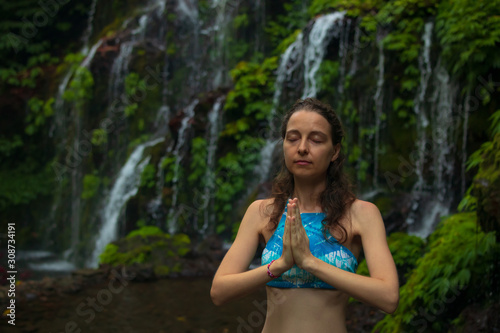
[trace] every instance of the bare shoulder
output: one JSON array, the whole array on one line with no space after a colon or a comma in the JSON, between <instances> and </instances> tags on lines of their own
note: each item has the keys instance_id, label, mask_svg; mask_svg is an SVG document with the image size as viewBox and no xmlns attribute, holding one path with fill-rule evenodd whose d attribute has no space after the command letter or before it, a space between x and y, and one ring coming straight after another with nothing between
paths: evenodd
<instances>
[{"instance_id":1,"label":"bare shoulder","mask_svg":"<svg viewBox=\"0 0 500 333\"><path fill-rule=\"evenodd\" d=\"M273 199L260 199L262 200L257 200L251 203L247 209L245 216L243 220L245 222L250 222L259 229L262 229L267 223L269 219L270 214L272 210L272 205Z\"/></svg>"},{"instance_id":2,"label":"bare shoulder","mask_svg":"<svg viewBox=\"0 0 500 333\"><path fill-rule=\"evenodd\" d=\"M370 202L357 199L352 203L350 210L353 226L358 233L363 233L363 231L372 230L376 228L384 227L384 225L381 214L377 206Z\"/></svg>"},{"instance_id":3,"label":"bare shoulder","mask_svg":"<svg viewBox=\"0 0 500 333\"><path fill-rule=\"evenodd\" d=\"M271 213L273 199L259 199L261 200L256 200L250 204L248 208L247 209L247 214L256 215L258 215L263 218Z\"/></svg>"}]
</instances>

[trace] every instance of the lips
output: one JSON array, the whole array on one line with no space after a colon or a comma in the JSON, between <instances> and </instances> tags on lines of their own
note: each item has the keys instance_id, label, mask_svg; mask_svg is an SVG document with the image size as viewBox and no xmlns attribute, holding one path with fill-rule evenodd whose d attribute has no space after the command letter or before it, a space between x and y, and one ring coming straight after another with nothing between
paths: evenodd
<instances>
[{"instance_id":1,"label":"lips","mask_svg":"<svg viewBox=\"0 0 500 333\"><path fill-rule=\"evenodd\" d=\"M295 164L302 165L307 165L312 164L312 162L305 160L298 160L294 161Z\"/></svg>"}]
</instances>

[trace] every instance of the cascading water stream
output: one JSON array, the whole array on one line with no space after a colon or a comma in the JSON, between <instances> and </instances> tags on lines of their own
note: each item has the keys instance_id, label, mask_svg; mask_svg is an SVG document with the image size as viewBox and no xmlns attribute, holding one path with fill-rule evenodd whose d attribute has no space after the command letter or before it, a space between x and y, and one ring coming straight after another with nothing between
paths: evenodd
<instances>
[{"instance_id":1,"label":"cascading water stream","mask_svg":"<svg viewBox=\"0 0 500 333\"><path fill-rule=\"evenodd\" d=\"M382 119L383 110L384 94L384 89L385 61L383 45L383 40L386 34L380 30L377 34L378 62L378 70L377 87L376 92L373 98L375 103L375 139L373 155L374 156L373 161L374 166L373 181L373 185L376 190L378 187L378 166L380 139L380 135Z\"/></svg>"},{"instance_id":2,"label":"cascading water stream","mask_svg":"<svg viewBox=\"0 0 500 333\"><path fill-rule=\"evenodd\" d=\"M233 8L228 4L228 0L212 0L211 8L215 13L215 22L208 28L203 30L202 33L211 37L213 45L213 53L211 56L211 60L214 64L215 70L211 84L213 89L222 85L227 84L227 70L226 66L229 55L227 54L226 41L228 25L232 16L230 12Z\"/></svg>"},{"instance_id":3,"label":"cascading water stream","mask_svg":"<svg viewBox=\"0 0 500 333\"><path fill-rule=\"evenodd\" d=\"M268 179L272 162L271 157L278 140L276 137L277 110L280 100L284 84L291 76L294 71L302 64L304 55L303 40L303 35L301 32L292 44L285 51L280 58L280 63L278 67L275 85L275 91L273 97L273 103L271 111L268 117L269 130L266 134L266 140L261 152L260 162L254 170L254 174L260 175L259 184Z\"/></svg>"},{"instance_id":4,"label":"cascading water stream","mask_svg":"<svg viewBox=\"0 0 500 333\"><path fill-rule=\"evenodd\" d=\"M347 19L345 25L342 25L341 30L339 34L340 35L339 44L339 53L338 53L340 65L339 72L339 78L337 86L337 91L341 97L344 91L344 86L346 73L346 69L347 55L349 47L349 35L351 27L351 20ZM341 109L339 104L338 110Z\"/></svg>"},{"instance_id":5,"label":"cascading water stream","mask_svg":"<svg viewBox=\"0 0 500 333\"><path fill-rule=\"evenodd\" d=\"M311 31L308 37L308 43L305 51L304 62L304 90L302 96L303 99L307 97L316 97L317 93L317 79L316 75L326 52L326 48L333 37L338 38L343 24L343 20L345 16L345 12L335 12L317 18Z\"/></svg>"},{"instance_id":6,"label":"cascading water stream","mask_svg":"<svg viewBox=\"0 0 500 333\"><path fill-rule=\"evenodd\" d=\"M178 193L178 184L179 178L180 164L185 155L186 137L187 136L186 131L190 128L191 122L194 116L194 110L196 106L199 102L196 98L190 105L186 107L184 111L185 113L183 120L182 118L181 126L178 133L178 138L177 143L172 153L175 158L175 162L173 170L173 177L172 181L173 185L172 190L172 202L171 207L168 214L168 229L171 234L176 232L176 222L178 215L176 214L177 206L176 208Z\"/></svg>"},{"instance_id":7,"label":"cascading water stream","mask_svg":"<svg viewBox=\"0 0 500 333\"><path fill-rule=\"evenodd\" d=\"M129 65L134 47L143 40L147 21L147 16L143 15L139 21L141 23L138 28L134 29L132 33L132 39L121 44L119 54L115 60L114 60L110 75L108 96L112 102L118 100L123 90L126 75L129 73Z\"/></svg>"},{"instance_id":8,"label":"cascading water stream","mask_svg":"<svg viewBox=\"0 0 500 333\"><path fill-rule=\"evenodd\" d=\"M119 173L115 181L104 206L101 213L101 217L102 225L96 240L92 256L87 263L87 267L97 267L99 260L99 256L103 251L106 245L118 238L118 234L119 218L126 202L137 193L140 182L141 175L144 169L149 162L150 156L143 158L144 150L149 147L153 146L165 139L159 138L141 144L136 147Z\"/></svg>"},{"instance_id":9,"label":"cascading water stream","mask_svg":"<svg viewBox=\"0 0 500 333\"><path fill-rule=\"evenodd\" d=\"M420 85L414 100L414 111L417 119L416 120L417 135L416 146L418 152L418 156L415 165L415 171L417 176L417 180L413 187L414 197L418 200L420 193L423 189L424 179L425 149L423 149L427 141L426 133L429 122L426 109L423 105L427 90L429 79L432 74L432 71L430 57L430 50L432 43L432 37L433 23L429 22L425 24L424 33L422 37L424 44L424 48L419 57L419 69L421 74L420 79Z\"/></svg>"},{"instance_id":10,"label":"cascading water stream","mask_svg":"<svg viewBox=\"0 0 500 333\"><path fill-rule=\"evenodd\" d=\"M63 97L66 90L70 81L75 73L77 67L71 66L65 75L58 87L58 92L56 97L54 106L55 112L55 120L52 125L49 131L49 137L53 137L55 129L64 129L64 99ZM92 47L89 51L88 48L82 50L81 53L85 55L85 57L79 66L88 68L94 57L98 48L102 45L102 40L98 40Z\"/></svg>"},{"instance_id":11,"label":"cascading water stream","mask_svg":"<svg viewBox=\"0 0 500 333\"><path fill-rule=\"evenodd\" d=\"M347 75L350 77L352 77L356 74L358 66L358 58L359 54L361 51L361 45L360 40L361 34L361 30L359 26L361 22L361 19L360 21L359 17L356 23L354 34L354 43L352 49L353 56L352 57L352 62L349 71Z\"/></svg>"},{"instance_id":12,"label":"cascading water stream","mask_svg":"<svg viewBox=\"0 0 500 333\"><path fill-rule=\"evenodd\" d=\"M83 49L82 53L87 54L88 50L89 42L93 32L93 22L95 14L97 2L97 0L93 0L91 5L90 8L87 21L87 27L82 37L83 43Z\"/></svg>"},{"instance_id":13,"label":"cascading water stream","mask_svg":"<svg viewBox=\"0 0 500 333\"><path fill-rule=\"evenodd\" d=\"M453 177L453 167L455 163L453 140L456 125L453 122L454 102L456 98L457 89L446 70L438 63L434 70L434 92L430 99L430 119L432 142L426 142L423 148L431 157L429 170L432 174L432 178L425 182L419 196L417 192L416 201L407 220L409 227L409 233L425 238L430 234L442 216L449 214L453 196L451 185Z\"/></svg>"},{"instance_id":14,"label":"cascading water stream","mask_svg":"<svg viewBox=\"0 0 500 333\"><path fill-rule=\"evenodd\" d=\"M206 135L207 147L207 151L206 172L204 178L206 182L204 188L202 209L204 210L204 222L200 232L204 234L215 225L215 217L209 206L215 189L215 179L216 175L215 170L216 162L215 155L217 147L217 143L220 130L220 112L222 109L224 97L219 97L214 104L208 115L209 123L209 128Z\"/></svg>"}]
</instances>

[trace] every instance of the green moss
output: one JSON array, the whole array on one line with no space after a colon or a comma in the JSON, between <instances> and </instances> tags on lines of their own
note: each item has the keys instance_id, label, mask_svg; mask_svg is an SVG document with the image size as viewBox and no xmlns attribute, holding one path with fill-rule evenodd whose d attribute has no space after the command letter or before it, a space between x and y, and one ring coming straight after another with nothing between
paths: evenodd
<instances>
[{"instance_id":1,"label":"green moss","mask_svg":"<svg viewBox=\"0 0 500 333\"><path fill-rule=\"evenodd\" d=\"M171 235L164 232L156 226L143 226L138 229L131 232L124 238L112 243L108 244L100 257L100 263L109 264L113 266L124 265L130 265L136 263L153 265L155 272L158 276L164 276L174 272L179 272L182 268L182 264L178 261L190 251L190 240L188 236L184 234Z\"/></svg>"},{"instance_id":2,"label":"green moss","mask_svg":"<svg viewBox=\"0 0 500 333\"><path fill-rule=\"evenodd\" d=\"M154 267L154 271L155 275L161 277L168 276L171 272L171 268L165 265L162 265Z\"/></svg>"},{"instance_id":3,"label":"green moss","mask_svg":"<svg viewBox=\"0 0 500 333\"><path fill-rule=\"evenodd\" d=\"M142 174L141 175L140 186L143 186L147 188L152 188L155 186L156 182L156 169L154 165L150 164L148 164L144 169Z\"/></svg>"},{"instance_id":4,"label":"green moss","mask_svg":"<svg viewBox=\"0 0 500 333\"><path fill-rule=\"evenodd\" d=\"M138 236L144 237L149 236L158 235L166 238L170 238L170 234L165 234L161 229L155 226L142 226L142 227L136 230L130 232L126 237L127 238L132 238Z\"/></svg>"},{"instance_id":5,"label":"green moss","mask_svg":"<svg viewBox=\"0 0 500 333\"><path fill-rule=\"evenodd\" d=\"M81 196L82 199L89 199L95 196L99 188L101 183L101 179L97 176L92 174L88 174L83 177L83 190Z\"/></svg>"}]
</instances>

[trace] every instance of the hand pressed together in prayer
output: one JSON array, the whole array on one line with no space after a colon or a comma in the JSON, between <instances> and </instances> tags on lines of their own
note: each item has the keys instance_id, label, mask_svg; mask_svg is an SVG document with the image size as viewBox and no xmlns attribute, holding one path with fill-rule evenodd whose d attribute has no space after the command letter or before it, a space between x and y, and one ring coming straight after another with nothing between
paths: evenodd
<instances>
[{"instance_id":1,"label":"hand pressed together in prayer","mask_svg":"<svg viewBox=\"0 0 500 333\"><path fill-rule=\"evenodd\" d=\"M309 243L309 239L302 223L298 203L298 198L290 199L287 205L287 215L283 238L283 252L282 257L287 265L286 266L290 268L295 264L301 268L302 268L305 261L313 256L310 250Z\"/></svg>"}]
</instances>

